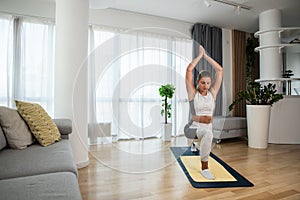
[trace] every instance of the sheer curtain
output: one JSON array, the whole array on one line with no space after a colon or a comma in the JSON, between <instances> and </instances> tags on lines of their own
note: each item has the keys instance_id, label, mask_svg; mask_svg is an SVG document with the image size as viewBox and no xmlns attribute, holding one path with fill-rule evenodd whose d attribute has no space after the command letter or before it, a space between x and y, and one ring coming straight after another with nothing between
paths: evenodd
<instances>
[{"instance_id":1,"label":"sheer curtain","mask_svg":"<svg viewBox=\"0 0 300 200\"><path fill-rule=\"evenodd\" d=\"M181 39L155 34L148 33L143 31L130 31L114 30L106 31L93 28L90 32L90 40L91 44L94 48L89 57L90 85L92 87L90 91L90 123L104 123L108 122L112 123L112 134L118 135L119 138L133 138L140 139L152 137L159 137L161 133L163 118L160 114L161 106L161 98L158 92L159 87L163 84L172 83L176 88L175 95L172 101L172 118L168 121L173 123L173 135L178 135L183 133L183 128L188 119L188 106L184 80L186 67L190 61L192 56L192 44L191 40ZM102 41L98 39L98 43L95 42L97 38L103 38Z\"/></svg>"},{"instance_id":2,"label":"sheer curtain","mask_svg":"<svg viewBox=\"0 0 300 200\"><path fill-rule=\"evenodd\" d=\"M6 47L2 49L1 57L7 57L5 63L1 64L1 68L5 73L5 77L1 81L1 104L12 107L15 99L36 102L42 105L51 116L53 114L54 78L54 24L55 23L37 19L15 17L10 20L8 25L0 30L1 40L7 38L7 43ZM4 20L7 25L8 23L6 19L1 19L2 25Z\"/></svg>"},{"instance_id":3,"label":"sheer curtain","mask_svg":"<svg viewBox=\"0 0 300 200\"><path fill-rule=\"evenodd\" d=\"M1 70L0 77L0 105L13 106L11 105L12 79L12 72L13 50L13 17L8 17L0 16L0 72Z\"/></svg>"}]
</instances>

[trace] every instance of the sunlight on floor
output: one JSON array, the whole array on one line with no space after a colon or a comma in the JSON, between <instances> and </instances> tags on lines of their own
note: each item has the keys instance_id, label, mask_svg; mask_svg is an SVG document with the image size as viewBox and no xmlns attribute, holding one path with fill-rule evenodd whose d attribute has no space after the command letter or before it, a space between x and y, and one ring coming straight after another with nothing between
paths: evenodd
<instances>
[{"instance_id":1,"label":"sunlight on floor","mask_svg":"<svg viewBox=\"0 0 300 200\"><path fill-rule=\"evenodd\" d=\"M110 168L120 171L130 173L142 173L154 171L159 170L177 161L176 159L172 154L170 150L170 146L187 146L187 142L185 137L181 136L173 138L171 142L165 142L158 138L153 138L141 140L121 140L117 142L113 143L106 143L94 145L90 145L90 156L94 157L96 161Z\"/></svg>"}]
</instances>

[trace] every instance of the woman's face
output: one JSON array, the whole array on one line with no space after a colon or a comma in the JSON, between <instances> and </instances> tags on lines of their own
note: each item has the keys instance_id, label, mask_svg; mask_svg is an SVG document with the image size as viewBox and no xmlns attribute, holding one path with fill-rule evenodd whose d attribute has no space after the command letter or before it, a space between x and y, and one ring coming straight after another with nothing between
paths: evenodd
<instances>
[{"instance_id":1,"label":"woman's face","mask_svg":"<svg viewBox=\"0 0 300 200\"><path fill-rule=\"evenodd\" d=\"M198 82L198 86L201 93L204 92L206 93L209 89L211 84L211 78L209 77L202 77Z\"/></svg>"}]
</instances>

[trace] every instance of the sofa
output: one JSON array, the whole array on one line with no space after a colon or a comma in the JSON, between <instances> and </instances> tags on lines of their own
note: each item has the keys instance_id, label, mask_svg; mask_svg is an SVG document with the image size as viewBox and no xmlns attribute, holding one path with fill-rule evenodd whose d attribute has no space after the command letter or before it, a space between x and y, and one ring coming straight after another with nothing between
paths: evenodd
<instances>
[{"instance_id":1,"label":"sofa","mask_svg":"<svg viewBox=\"0 0 300 200\"><path fill-rule=\"evenodd\" d=\"M77 178L78 174L76 165L74 161L69 140L68 141L69 136L72 132L72 122L68 119L54 119L53 122L57 127L61 136L60 140L48 146L42 146L36 141L22 149L14 149L9 147L3 127L0 127L0 199L3 200L49 200L69 200L78 200L82 199Z\"/></svg>"},{"instance_id":2,"label":"sofa","mask_svg":"<svg viewBox=\"0 0 300 200\"><path fill-rule=\"evenodd\" d=\"M242 117L222 116L214 116L213 118L212 127L213 137L216 142L216 143L220 143L222 139L234 138L239 137L246 137L247 133L247 122L246 118ZM186 137L190 140L192 140L187 143L191 144L194 139L198 139L197 138L196 130L198 129L189 128L190 124L187 124L184 128L184 133Z\"/></svg>"},{"instance_id":3,"label":"sofa","mask_svg":"<svg viewBox=\"0 0 300 200\"><path fill-rule=\"evenodd\" d=\"M217 143L220 143L222 139L234 138L239 137L246 137L247 133L247 119L244 117L221 116L215 116L213 119L213 136L216 140Z\"/></svg>"}]
</instances>

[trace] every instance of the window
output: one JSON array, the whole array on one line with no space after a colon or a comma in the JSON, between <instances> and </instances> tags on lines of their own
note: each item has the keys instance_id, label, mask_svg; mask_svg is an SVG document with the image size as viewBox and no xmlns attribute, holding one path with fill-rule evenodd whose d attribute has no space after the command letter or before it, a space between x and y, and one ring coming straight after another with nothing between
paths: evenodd
<instances>
[{"instance_id":1,"label":"window","mask_svg":"<svg viewBox=\"0 0 300 200\"><path fill-rule=\"evenodd\" d=\"M16 99L27 101L36 102L42 105L47 110L50 115L53 114L54 76L54 27L53 23L34 19L27 19L18 17L12 18L0 18L1 29L0 30L0 40L5 42L1 42L1 60L0 69L5 73L1 74L1 84L0 93L1 105L12 106L15 104L12 102Z\"/></svg>"},{"instance_id":2,"label":"window","mask_svg":"<svg viewBox=\"0 0 300 200\"><path fill-rule=\"evenodd\" d=\"M160 114L161 106L161 97L159 96L158 89L162 84L172 83L176 86L175 96L172 101L172 118L168 121L173 123L173 135L178 135L183 133L184 126L188 121L189 108L185 88L185 70L192 57L192 41L184 39L174 38L142 32L134 32L130 33L125 31L98 29L94 27L90 30L90 47L93 47L93 52L89 57L91 61L89 65L91 85L90 105L95 105L90 111L90 123L108 122L112 122L112 134L116 134L120 138L144 138L160 136L163 118ZM94 73L102 67L102 73ZM106 62L106 66L102 65Z\"/></svg>"}]
</instances>

